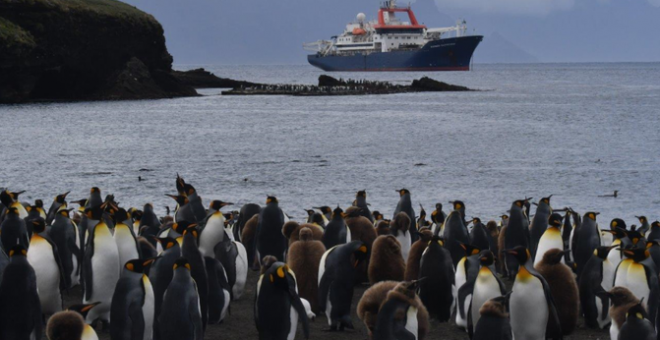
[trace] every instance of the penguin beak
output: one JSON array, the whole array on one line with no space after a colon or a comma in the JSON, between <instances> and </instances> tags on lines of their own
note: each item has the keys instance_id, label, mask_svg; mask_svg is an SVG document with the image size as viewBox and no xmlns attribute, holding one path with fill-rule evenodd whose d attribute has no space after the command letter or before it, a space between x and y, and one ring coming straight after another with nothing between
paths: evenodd
<instances>
[{"instance_id":1,"label":"penguin beak","mask_svg":"<svg viewBox=\"0 0 660 340\"><path fill-rule=\"evenodd\" d=\"M515 256L519 254L518 253L516 250L512 249L508 249L504 251L507 253Z\"/></svg>"}]
</instances>

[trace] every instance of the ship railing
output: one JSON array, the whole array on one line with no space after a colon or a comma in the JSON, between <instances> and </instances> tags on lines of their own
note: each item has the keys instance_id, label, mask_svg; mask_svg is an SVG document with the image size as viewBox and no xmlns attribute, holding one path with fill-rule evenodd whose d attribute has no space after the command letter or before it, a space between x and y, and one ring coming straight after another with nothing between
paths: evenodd
<instances>
[{"instance_id":1,"label":"ship railing","mask_svg":"<svg viewBox=\"0 0 660 340\"><path fill-rule=\"evenodd\" d=\"M333 41L325 40L317 40L319 41L309 43L305 43L303 44L303 48L308 51L319 53L319 54L324 55L328 54L333 48L334 47L334 43Z\"/></svg>"}]
</instances>

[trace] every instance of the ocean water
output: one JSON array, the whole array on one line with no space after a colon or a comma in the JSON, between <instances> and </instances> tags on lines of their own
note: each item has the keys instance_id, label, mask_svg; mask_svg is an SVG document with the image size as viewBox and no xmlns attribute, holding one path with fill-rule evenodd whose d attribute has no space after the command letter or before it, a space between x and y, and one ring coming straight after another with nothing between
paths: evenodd
<instances>
[{"instance_id":1,"label":"ocean water","mask_svg":"<svg viewBox=\"0 0 660 340\"><path fill-rule=\"evenodd\" d=\"M507 211L513 201L527 196L538 198L552 194L553 208L571 207L580 212L599 211L602 225L617 216L636 224L635 215L647 215L651 221L660 218L660 64L585 64L475 65L471 72L419 73L369 73L331 74L338 77L407 83L423 75L480 90L475 92L402 94L379 96L322 97L221 96L219 89L200 90L202 97L158 100L35 104L0 107L0 187L26 191L22 200L44 199L48 206L55 195L71 190L70 199L86 198L90 186L99 186L104 194L113 193L122 206L140 206L151 201L161 215L174 201L164 195L176 192L174 182L177 172L196 187L205 200L220 199L236 203L235 209L248 202L264 204L267 195L277 195L282 208L292 217L302 219L306 209L316 205L349 206L357 190L366 189L371 208L391 215L399 198L396 189L409 188L417 211L421 202L430 214L435 203L459 199L466 203L468 216L492 219ZM203 67L223 77L270 83L314 83L322 72L309 66L244 66L176 65L180 69ZM597 197L619 189L618 199Z\"/></svg>"}]
</instances>

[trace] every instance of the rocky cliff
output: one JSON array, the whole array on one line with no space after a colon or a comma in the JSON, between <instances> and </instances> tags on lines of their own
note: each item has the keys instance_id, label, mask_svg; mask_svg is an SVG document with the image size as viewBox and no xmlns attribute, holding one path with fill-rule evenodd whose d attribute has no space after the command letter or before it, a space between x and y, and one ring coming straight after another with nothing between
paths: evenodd
<instances>
[{"instance_id":1,"label":"rocky cliff","mask_svg":"<svg viewBox=\"0 0 660 340\"><path fill-rule=\"evenodd\" d=\"M12 103L59 100L109 100L159 98L196 95L196 91L172 75L172 57L167 51L162 27L154 17L122 2L111 0L0 0L0 103Z\"/></svg>"}]
</instances>

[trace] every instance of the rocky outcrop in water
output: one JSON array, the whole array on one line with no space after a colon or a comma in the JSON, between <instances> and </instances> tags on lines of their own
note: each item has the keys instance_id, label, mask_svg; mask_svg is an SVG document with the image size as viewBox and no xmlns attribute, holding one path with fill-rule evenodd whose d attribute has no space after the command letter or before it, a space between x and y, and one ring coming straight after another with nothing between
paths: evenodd
<instances>
[{"instance_id":1,"label":"rocky outcrop in water","mask_svg":"<svg viewBox=\"0 0 660 340\"><path fill-rule=\"evenodd\" d=\"M197 69L186 71L173 71L173 75L179 80L185 84L197 88L234 88L254 86L259 85L259 84L246 81L241 81L225 78L218 77L202 68Z\"/></svg>"},{"instance_id":2,"label":"rocky outcrop in water","mask_svg":"<svg viewBox=\"0 0 660 340\"><path fill-rule=\"evenodd\" d=\"M152 16L124 3L113 0L0 0L0 103L15 103L41 101L108 100L159 98L197 95L196 90L172 75L172 58L166 49L162 26Z\"/></svg>"}]
</instances>

